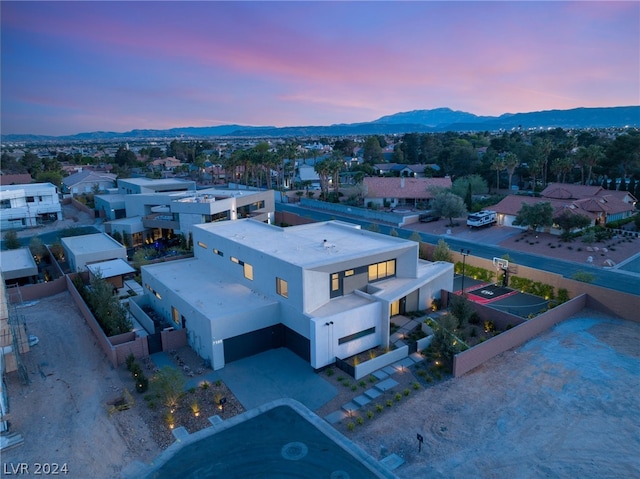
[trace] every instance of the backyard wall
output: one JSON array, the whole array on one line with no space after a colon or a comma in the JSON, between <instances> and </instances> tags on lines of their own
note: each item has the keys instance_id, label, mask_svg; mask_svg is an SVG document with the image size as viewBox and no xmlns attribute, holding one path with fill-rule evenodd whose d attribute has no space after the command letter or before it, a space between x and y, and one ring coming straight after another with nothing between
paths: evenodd
<instances>
[{"instance_id":1,"label":"backyard wall","mask_svg":"<svg viewBox=\"0 0 640 479\"><path fill-rule=\"evenodd\" d=\"M454 356L453 369L453 376L458 377L482 364L489 359L503 352L523 344L558 323L579 312L589 305L587 295L581 295L521 324ZM590 305L596 306L595 302Z\"/></svg>"},{"instance_id":2,"label":"backyard wall","mask_svg":"<svg viewBox=\"0 0 640 479\"><path fill-rule=\"evenodd\" d=\"M32 284L16 287L8 287L7 290L8 297L10 302L15 303L21 301L32 301L57 294L63 292L67 289L67 285L66 278L63 276L54 280L43 283Z\"/></svg>"},{"instance_id":3,"label":"backyard wall","mask_svg":"<svg viewBox=\"0 0 640 479\"><path fill-rule=\"evenodd\" d=\"M72 281L76 274L65 276L67 287L74 301L88 325L94 334L100 347L114 367L116 367L125 362L126 357L131 353L137 358L148 356L148 344L145 337L136 337L134 340L126 342L120 342L122 335L114 336L115 346L112 342L105 334L92 313L75 287ZM124 333L131 335L136 335L133 333Z\"/></svg>"},{"instance_id":4,"label":"backyard wall","mask_svg":"<svg viewBox=\"0 0 640 479\"><path fill-rule=\"evenodd\" d=\"M186 329L166 330L161 331L162 351L169 351L188 346L187 339Z\"/></svg>"}]
</instances>

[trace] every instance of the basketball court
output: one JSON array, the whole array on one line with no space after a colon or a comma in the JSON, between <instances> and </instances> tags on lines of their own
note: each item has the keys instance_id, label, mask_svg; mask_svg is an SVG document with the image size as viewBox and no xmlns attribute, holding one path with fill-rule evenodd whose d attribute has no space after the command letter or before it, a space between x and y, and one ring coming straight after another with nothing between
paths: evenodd
<instances>
[{"instance_id":1,"label":"basketball court","mask_svg":"<svg viewBox=\"0 0 640 479\"><path fill-rule=\"evenodd\" d=\"M467 277L457 276L454 280L454 290L458 295L462 294L464 288L464 294L468 300L481 304L525 318L532 314L538 314L546 310L549 304L549 300L526 293L522 293L519 291L497 283L493 284L472 279ZM510 273L508 260L500 258L494 258L493 263L499 273L509 275Z\"/></svg>"}]
</instances>

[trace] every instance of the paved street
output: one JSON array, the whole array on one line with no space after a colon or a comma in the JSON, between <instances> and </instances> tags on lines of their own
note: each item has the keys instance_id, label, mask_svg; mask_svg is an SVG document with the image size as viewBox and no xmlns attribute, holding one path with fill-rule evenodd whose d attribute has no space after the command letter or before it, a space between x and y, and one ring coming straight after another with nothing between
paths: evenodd
<instances>
[{"instance_id":1,"label":"paved street","mask_svg":"<svg viewBox=\"0 0 640 479\"><path fill-rule=\"evenodd\" d=\"M491 233L479 240L477 232L470 232L465 229L461 234L456 233L437 235L419 232L423 242L436 245L439 239L444 238L452 250L471 249L474 256L490 259L500 257L508 253L514 263L555 273L569 278L578 271L585 271L585 265L518 251L506 249L488 241L498 241L498 236L504 239L501 234L496 233L496 238L490 239ZM588 271L596 276L592 284L636 295L640 290L640 276L627 271L612 269L593 268ZM303 208L295 205L276 203L276 211L286 211L319 221L334 219L360 224L363 228L367 228L371 223L360 218L337 215L334 211L329 213ZM408 238L415 231L395 228L401 237ZM388 234L392 227L386 225L378 224L382 233Z\"/></svg>"}]
</instances>

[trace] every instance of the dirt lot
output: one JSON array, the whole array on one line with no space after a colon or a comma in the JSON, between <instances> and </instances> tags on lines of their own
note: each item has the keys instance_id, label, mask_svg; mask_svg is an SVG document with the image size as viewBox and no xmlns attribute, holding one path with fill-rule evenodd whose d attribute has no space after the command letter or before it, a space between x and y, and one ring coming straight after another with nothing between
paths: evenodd
<instances>
[{"instance_id":1,"label":"dirt lot","mask_svg":"<svg viewBox=\"0 0 640 479\"><path fill-rule=\"evenodd\" d=\"M30 385L22 385L16 373L8 374L7 387L9 397L11 430L24 436L24 444L8 451L2 451L2 472L12 464L27 463L33 473L35 463L48 463L67 464L69 478L117 478L122 467L135 459L149 461L161 451L152 440L147 427L134 411L125 411L109 417L105 403L122 395L123 383L104 355L97 347L93 334L80 315L69 294L65 292L20 309L25 318L29 334L39 336L39 344L23 357L30 379Z\"/></svg>"},{"instance_id":2,"label":"dirt lot","mask_svg":"<svg viewBox=\"0 0 640 479\"><path fill-rule=\"evenodd\" d=\"M429 477L434 478L579 478L586 479L640 477L640 438L638 428L640 385L637 374L640 369L640 324L611 320L594 313L576 316L523 346L503 354L463 377L428 388L408 399L401 408L394 408L375 420L358 427L348 436L375 458L380 459L383 452L398 454L406 463L394 471L399 478ZM422 451L418 452L417 433L424 437Z\"/></svg>"}]
</instances>

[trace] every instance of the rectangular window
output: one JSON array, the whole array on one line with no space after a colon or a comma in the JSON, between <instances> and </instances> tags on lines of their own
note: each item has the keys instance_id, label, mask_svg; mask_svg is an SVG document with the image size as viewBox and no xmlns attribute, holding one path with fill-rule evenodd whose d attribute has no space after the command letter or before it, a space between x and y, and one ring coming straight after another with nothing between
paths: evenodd
<instances>
[{"instance_id":1,"label":"rectangular window","mask_svg":"<svg viewBox=\"0 0 640 479\"><path fill-rule=\"evenodd\" d=\"M215 248L213 250L214 254L216 254L222 257L224 256L222 252L219 250Z\"/></svg>"},{"instance_id":2,"label":"rectangular window","mask_svg":"<svg viewBox=\"0 0 640 479\"><path fill-rule=\"evenodd\" d=\"M370 282L371 281L378 279L378 268L377 264L373 264L369 266L368 274L368 278Z\"/></svg>"},{"instance_id":3,"label":"rectangular window","mask_svg":"<svg viewBox=\"0 0 640 479\"><path fill-rule=\"evenodd\" d=\"M198 241L197 244L202 248L206 249L208 248L206 244L200 241Z\"/></svg>"},{"instance_id":4,"label":"rectangular window","mask_svg":"<svg viewBox=\"0 0 640 479\"><path fill-rule=\"evenodd\" d=\"M339 273L333 273L331 276L331 291L337 291L340 287Z\"/></svg>"},{"instance_id":5,"label":"rectangular window","mask_svg":"<svg viewBox=\"0 0 640 479\"><path fill-rule=\"evenodd\" d=\"M277 294L278 294L286 298L288 298L288 285L287 281L283 280L282 278L276 277L276 288Z\"/></svg>"},{"instance_id":6,"label":"rectangular window","mask_svg":"<svg viewBox=\"0 0 640 479\"><path fill-rule=\"evenodd\" d=\"M345 277L347 277L351 276L355 274L355 272L352 268L351 270L346 270L344 273Z\"/></svg>"},{"instance_id":7,"label":"rectangular window","mask_svg":"<svg viewBox=\"0 0 640 479\"><path fill-rule=\"evenodd\" d=\"M396 264L396 260L394 259L370 265L369 264L368 273L368 277L369 281L374 281L383 279L389 277L395 276Z\"/></svg>"},{"instance_id":8,"label":"rectangular window","mask_svg":"<svg viewBox=\"0 0 640 479\"><path fill-rule=\"evenodd\" d=\"M248 264L249 263L244 263L243 268L244 266L244 277L250 280L253 280L253 269L252 265Z\"/></svg>"},{"instance_id":9,"label":"rectangular window","mask_svg":"<svg viewBox=\"0 0 640 479\"><path fill-rule=\"evenodd\" d=\"M177 325L180 325L180 316L179 312L176 308L172 306L172 318L173 322Z\"/></svg>"},{"instance_id":10,"label":"rectangular window","mask_svg":"<svg viewBox=\"0 0 640 479\"><path fill-rule=\"evenodd\" d=\"M35 198L32 196L28 196L26 199L26 200L28 203L32 203L35 202Z\"/></svg>"},{"instance_id":11,"label":"rectangular window","mask_svg":"<svg viewBox=\"0 0 640 479\"><path fill-rule=\"evenodd\" d=\"M343 337L338 340L339 345L358 339L368 335L376 333L375 332L375 327L373 327L368 329Z\"/></svg>"},{"instance_id":12,"label":"rectangular window","mask_svg":"<svg viewBox=\"0 0 640 479\"><path fill-rule=\"evenodd\" d=\"M162 299L161 295L158 292L154 291L155 296L160 300Z\"/></svg>"},{"instance_id":13,"label":"rectangular window","mask_svg":"<svg viewBox=\"0 0 640 479\"><path fill-rule=\"evenodd\" d=\"M232 256L231 258L230 256L230 261L235 263L238 264L240 263L238 259L237 258Z\"/></svg>"},{"instance_id":14,"label":"rectangular window","mask_svg":"<svg viewBox=\"0 0 640 479\"><path fill-rule=\"evenodd\" d=\"M394 260L390 260L386 262L387 266L387 276L395 276L396 272L395 271L396 261Z\"/></svg>"}]
</instances>

